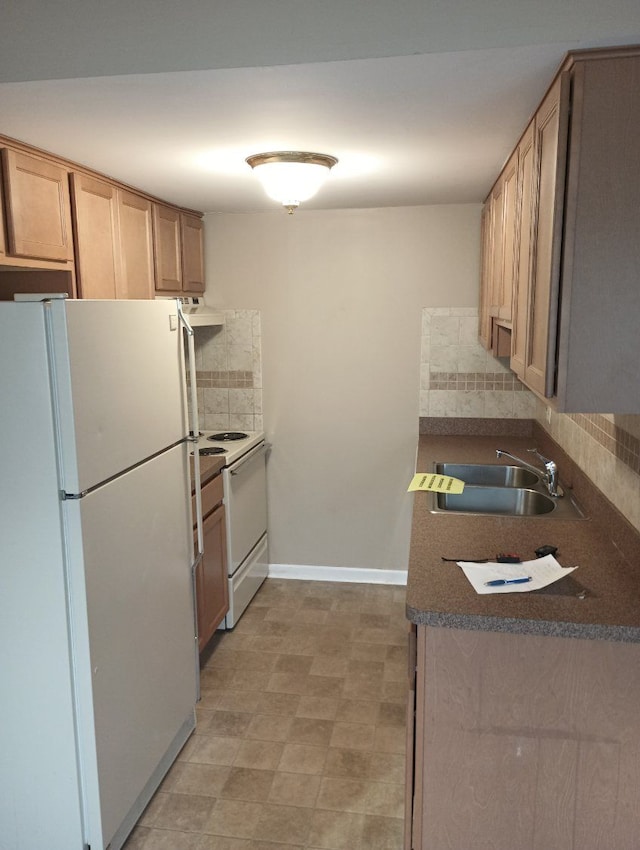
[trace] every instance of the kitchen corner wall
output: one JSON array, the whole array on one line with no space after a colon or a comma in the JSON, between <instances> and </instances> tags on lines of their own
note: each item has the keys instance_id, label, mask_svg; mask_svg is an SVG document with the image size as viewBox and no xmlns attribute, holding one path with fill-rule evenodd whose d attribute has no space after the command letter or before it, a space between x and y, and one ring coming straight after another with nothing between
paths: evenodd
<instances>
[{"instance_id":1,"label":"kitchen corner wall","mask_svg":"<svg viewBox=\"0 0 640 850\"><path fill-rule=\"evenodd\" d=\"M225 323L222 327L195 327L196 379L200 427L205 430L263 430L262 403L262 377L261 320L259 310L224 310Z\"/></svg>"},{"instance_id":2,"label":"kitchen corner wall","mask_svg":"<svg viewBox=\"0 0 640 850\"><path fill-rule=\"evenodd\" d=\"M420 417L453 417L529 419L535 415L535 398L508 368L508 362L497 359L478 342L478 307L427 307L422 310L420 381Z\"/></svg>"},{"instance_id":3,"label":"kitchen corner wall","mask_svg":"<svg viewBox=\"0 0 640 850\"><path fill-rule=\"evenodd\" d=\"M302 208L290 217L276 207L273 212L240 215L214 214L205 215L206 303L221 309L259 309L261 320L264 428L272 448L268 461L270 560L273 565L350 568L368 571L407 569L413 497L406 490L414 472L419 420L418 398L422 307L435 306L462 307L476 302L479 290L480 204L468 205L324 211Z\"/></svg>"},{"instance_id":4,"label":"kitchen corner wall","mask_svg":"<svg viewBox=\"0 0 640 850\"><path fill-rule=\"evenodd\" d=\"M547 430L555 441L564 449L618 510L622 513L635 528L640 532L640 415L585 414L559 414L549 408L541 401L537 401L535 417L543 428Z\"/></svg>"}]
</instances>

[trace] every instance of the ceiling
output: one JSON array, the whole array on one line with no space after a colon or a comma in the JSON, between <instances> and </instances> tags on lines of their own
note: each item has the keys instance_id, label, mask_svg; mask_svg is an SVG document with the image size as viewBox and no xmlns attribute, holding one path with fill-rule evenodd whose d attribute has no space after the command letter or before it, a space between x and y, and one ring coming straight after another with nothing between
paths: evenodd
<instances>
[{"instance_id":1,"label":"ceiling","mask_svg":"<svg viewBox=\"0 0 640 850\"><path fill-rule=\"evenodd\" d=\"M497 0L325 0L181 0L108 0L23 0L4 11L0 36L0 132L62 155L177 204L202 211L237 213L274 210L243 159L256 152L284 149L314 150L339 157L328 183L304 209L327 209L481 202L568 49L640 42L640 4L635 0L548 0L531 3Z\"/></svg>"}]
</instances>

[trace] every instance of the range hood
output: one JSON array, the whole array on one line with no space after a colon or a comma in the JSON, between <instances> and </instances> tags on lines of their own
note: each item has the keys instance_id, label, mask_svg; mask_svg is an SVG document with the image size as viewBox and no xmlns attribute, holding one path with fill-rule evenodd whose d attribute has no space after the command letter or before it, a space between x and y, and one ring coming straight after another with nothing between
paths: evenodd
<instances>
[{"instance_id":1,"label":"range hood","mask_svg":"<svg viewBox=\"0 0 640 850\"><path fill-rule=\"evenodd\" d=\"M162 296L156 296L156 298L171 298L171 300L179 300L182 305L182 309L184 314L192 326L220 326L224 324L224 315L222 311L213 309L205 304L201 296L184 296L180 297Z\"/></svg>"}]
</instances>

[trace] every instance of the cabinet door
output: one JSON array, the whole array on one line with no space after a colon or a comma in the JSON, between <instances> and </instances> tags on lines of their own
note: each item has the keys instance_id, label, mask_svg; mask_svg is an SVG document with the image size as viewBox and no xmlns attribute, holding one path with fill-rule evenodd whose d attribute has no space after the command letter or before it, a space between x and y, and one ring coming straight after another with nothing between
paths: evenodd
<instances>
[{"instance_id":1,"label":"cabinet door","mask_svg":"<svg viewBox=\"0 0 640 850\"><path fill-rule=\"evenodd\" d=\"M182 291L193 293L203 293L205 288L204 273L203 228L202 220L198 216L189 215L182 213L181 218L182 262Z\"/></svg>"},{"instance_id":2,"label":"cabinet door","mask_svg":"<svg viewBox=\"0 0 640 850\"><path fill-rule=\"evenodd\" d=\"M536 166L536 192L534 233L532 241L532 269L529 305L527 353L525 367L525 383L542 396L552 396L554 392L556 339L565 172L566 164L569 102L569 77L564 73L559 76L542 103L534 119L535 135L534 145Z\"/></svg>"},{"instance_id":3,"label":"cabinet door","mask_svg":"<svg viewBox=\"0 0 640 850\"><path fill-rule=\"evenodd\" d=\"M74 172L71 176L76 247L77 283L80 297L86 299L114 299L122 296L122 271L120 257L117 194L117 189L109 183Z\"/></svg>"},{"instance_id":4,"label":"cabinet door","mask_svg":"<svg viewBox=\"0 0 640 850\"><path fill-rule=\"evenodd\" d=\"M122 271L122 296L131 299L153 299L155 281L153 243L152 208L151 202L136 194L119 190L118 195L119 230Z\"/></svg>"},{"instance_id":5,"label":"cabinet door","mask_svg":"<svg viewBox=\"0 0 640 850\"><path fill-rule=\"evenodd\" d=\"M499 319L511 322L512 316L512 302L515 268L517 237L518 166L518 150L516 150L506 165L503 173L502 210L503 241L501 261L502 265L502 272L500 276L500 289L496 294L496 306Z\"/></svg>"},{"instance_id":6,"label":"cabinet door","mask_svg":"<svg viewBox=\"0 0 640 850\"><path fill-rule=\"evenodd\" d=\"M65 168L51 161L9 149L2 149L7 213L8 253L25 258L65 262L73 259L73 251L68 173Z\"/></svg>"},{"instance_id":7,"label":"cabinet door","mask_svg":"<svg viewBox=\"0 0 640 850\"><path fill-rule=\"evenodd\" d=\"M413 841L414 798L416 778L416 738L420 739L418 750L422 750L422 739L421 730L417 728L416 713L417 635L417 626L411 622L408 626L408 693L406 723L406 749L404 838L403 846L404 850L412 850ZM419 778L418 782L421 791L421 783Z\"/></svg>"},{"instance_id":8,"label":"cabinet door","mask_svg":"<svg viewBox=\"0 0 640 850\"><path fill-rule=\"evenodd\" d=\"M4 206L3 199L4 195L2 170L0 167L0 257L6 256L5 226L4 215Z\"/></svg>"},{"instance_id":9,"label":"cabinet door","mask_svg":"<svg viewBox=\"0 0 640 850\"><path fill-rule=\"evenodd\" d=\"M503 199L504 185L501 177L495 185L491 194L491 214L492 248L490 293L491 297L490 304L490 315L497 318L499 314L499 303L503 282Z\"/></svg>"},{"instance_id":10,"label":"cabinet door","mask_svg":"<svg viewBox=\"0 0 640 850\"><path fill-rule=\"evenodd\" d=\"M226 548L225 513L224 505L221 505L204 519L203 530L204 554L196 572L196 590L199 650L202 651L209 641L229 609Z\"/></svg>"},{"instance_id":11,"label":"cabinet door","mask_svg":"<svg viewBox=\"0 0 640 850\"><path fill-rule=\"evenodd\" d=\"M492 249L491 204L490 199L485 202L482 212L481 225L481 281L479 315L479 341L488 350L491 345L491 317L490 313L491 297L491 271Z\"/></svg>"},{"instance_id":12,"label":"cabinet door","mask_svg":"<svg viewBox=\"0 0 640 850\"><path fill-rule=\"evenodd\" d=\"M527 336L529 305L531 261L531 231L533 212L534 138L534 127L532 122L527 129L520 142L519 149L518 181L519 187L518 218L518 242L516 250L515 273L513 298L512 331L512 345L511 368L520 378L524 377L527 345Z\"/></svg>"},{"instance_id":13,"label":"cabinet door","mask_svg":"<svg viewBox=\"0 0 640 850\"><path fill-rule=\"evenodd\" d=\"M156 290L162 292L182 292L182 274L180 212L174 209L160 204L153 204L153 210Z\"/></svg>"}]
</instances>

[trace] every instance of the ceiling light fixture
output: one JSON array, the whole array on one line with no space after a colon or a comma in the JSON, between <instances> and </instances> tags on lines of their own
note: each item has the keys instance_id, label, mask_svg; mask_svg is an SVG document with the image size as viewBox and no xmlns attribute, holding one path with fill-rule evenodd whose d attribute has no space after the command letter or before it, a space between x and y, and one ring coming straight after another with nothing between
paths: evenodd
<instances>
[{"instance_id":1,"label":"ceiling light fixture","mask_svg":"<svg viewBox=\"0 0 640 850\"><path fill-rule=\"evenodd\" d=\"M338 162L337 158L327 154L293 151L281 151L252 155L245 160L252 169L257 169L256 173L269 197L281 203L291 215L300 203L314 196L328 176L330 169Z\"/></svg>"}]
</instances>

